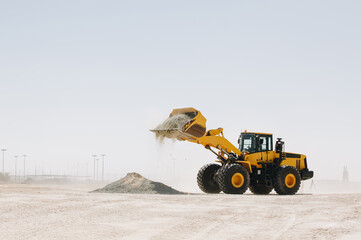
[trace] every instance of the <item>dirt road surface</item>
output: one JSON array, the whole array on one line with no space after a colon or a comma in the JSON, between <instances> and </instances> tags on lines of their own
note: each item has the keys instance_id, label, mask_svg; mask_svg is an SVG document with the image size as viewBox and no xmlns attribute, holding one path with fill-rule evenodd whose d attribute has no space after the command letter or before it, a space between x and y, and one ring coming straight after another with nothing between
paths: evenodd
<instances>
[{"instance_id":1,"label":"dirt road surface","mask_svg":"<svg viewBox=\"0 0 361 240\"><path fill-rule=\"evenodd\" d=\"M192 240L201 239L297 239L361 239L361 193L343 194L324 194L285 196L272 195L260 196L250 194L238 195L227 195L223 194L211 195L200 194L190 195L153 195L88 193L97 186L59 186L0 184L0 239L12 240L29 239L45 240L52 239L152 239L156 240L167 239L188 239Z\"/></svg>"}]
</instances>

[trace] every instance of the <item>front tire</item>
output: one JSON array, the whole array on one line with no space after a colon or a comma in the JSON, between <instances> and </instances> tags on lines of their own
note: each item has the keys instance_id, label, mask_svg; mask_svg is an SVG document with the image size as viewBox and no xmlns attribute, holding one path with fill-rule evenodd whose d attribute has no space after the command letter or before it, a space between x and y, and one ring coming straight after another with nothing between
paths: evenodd
<instances>
[{"instance_id":1,"label":"front tire","mask_svg":"<svg viewBox=\"0 0 361 240\"><path fill-rule=\"evenodd\" d=\"M216 180L215 179L215 175L217 171L221 168L221 166L217 164L207 164L200 169L197 175L197 182L199 187L203 192L208 193L218 193L221 191L219 186Z\"/></svg>"},{"instance_id":2,"label":"front tire","mask_svg":"<svg viewBox=\"0 0 361 240\"><path fill-rule=\"evenodd\" d=\"M220 171L218 177L218 183L220 188L224 193L229 194L243 194L248 188L250 181L249 173L248 172L242 165L238 164L231 164L224 166Z\"/></svg>"},{"instance_id":3,"label":"front tire","mask_svg":"<svg viewBox=\"0 0 361 240\"><path fill-rule=\"evenodd\" d=\"M291 166L280 166L276 171L275 177L273 181L274 188L276 192L280 195L292 195L296 193L299 189L301 180L301 177L298 170L295 168Z\"/></svg>"}]
</instances>

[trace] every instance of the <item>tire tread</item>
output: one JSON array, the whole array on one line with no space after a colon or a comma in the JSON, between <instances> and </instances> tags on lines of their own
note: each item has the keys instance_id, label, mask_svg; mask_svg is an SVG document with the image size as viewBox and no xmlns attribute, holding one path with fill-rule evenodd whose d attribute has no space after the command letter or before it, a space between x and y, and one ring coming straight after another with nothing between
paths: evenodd
<instances>
[{"instance_id":1,"label":"tire tread","mask_svg":"<svg viewBox=\"0 0 361 240\"><path fill-rule=\"evenodd\" d=\"M276 171L276 172L273 183L274 189L278 195L292 195L296 193L299 190L300 186L300 181L301 177L297 169L291 166L280 166ZM290 189L286 187L285 186L283 183L282 174L288 171L295 174L296 180L296 185L292 188Z\"/></svg>"},{"instance_id":2,"label":"tire tread","mask_svg":"<svg viewBox=\"0 0 361 240\"><path fill-rule=\"evenodd\" d=\"M217 164L210 163L205 165L198 171L197 178L197 182L199 189L206 193L218 193L221 191L219 187L215 187L212 189L211 189L206 186L205 187L206 183L204 181L205 175L207 170L209 170L209 168L214 168L215 170L215 172L217 172L221 166ZM217 182L218 181L214 182L217 183Z\"/></svg>"}]
</instances>

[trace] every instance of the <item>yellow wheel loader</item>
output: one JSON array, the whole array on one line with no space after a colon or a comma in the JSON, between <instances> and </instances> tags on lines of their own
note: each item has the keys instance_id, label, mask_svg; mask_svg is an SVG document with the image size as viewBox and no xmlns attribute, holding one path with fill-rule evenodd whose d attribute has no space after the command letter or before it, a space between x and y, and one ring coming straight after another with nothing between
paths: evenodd
<instances>
[{"instance_id":1,"label":"yellow wheel loader","mask_svg":"<svg viewBox=\"0 0 361 240\"><path fill-rule=\"evenodd\" d=\"M193 108L183 108L181 109L174 109L167 120L156 128L152 130L157 136L173 138L182 141L187 141L203 145L207 149L214 153L217 157L216 163L203 166L199 171L197 177L197 182L200 189L206 193L218 193L222 191L227 194L243 194L248 188L255 194L268 194L274 189L279 195L288 195L295 194L299 189L301 180L306 180L313 177L313 172L308 169L306 156L302 154L284 152L284 142L278 137L274 145L272 134L255 132L242 132L238 140L239 148L236 147L224 137L222 128L214 129L206 131L206 118L197 110Z\"/></svg>"}]
</instances>

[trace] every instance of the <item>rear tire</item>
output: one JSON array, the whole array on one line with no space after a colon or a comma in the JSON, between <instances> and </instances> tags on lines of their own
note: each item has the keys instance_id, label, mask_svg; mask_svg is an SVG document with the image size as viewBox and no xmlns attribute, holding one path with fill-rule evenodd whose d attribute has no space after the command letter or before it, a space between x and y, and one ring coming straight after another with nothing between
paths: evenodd
<instances>
[{"instance_id":1,"label":"rear tire","mask_svg":"<svg viewBox=\"0 0 361 240\"><path fill-rule=\"evenodd\" d=\"M273 189L273 187L268 187L262 184L250 184L249 188L252 193L259 195L266 195L270 193Z\"/></svg>"},{"instance_id":2,"label":"rear tire","mask_svg":"<svg viewBox=\"0 0 361 240\"><path fill-rule=\"evenodd\" d=\"M203 192L208 193L218 193L221 191L219 186L216 180L215 179L215 175L217 171L221 168L221 166L217 164L207 164L200 169L197 175L197 182L199 187Z\"/></svg>"},{"instance_id":3,"label":"rear tire","mask_svg":"<svg viewBox=\"0 0 361 240\"><path fill-rule=\"evenodd\" d=\"M219 186L222 191L227 194L243 194L248 188L250 181L249 173L248 172L242 165L238 164L230 164L225 166L219 171L219 173L218 178L217 178Z\"/></svg>"},{"instance_id":4,"label":"rear tire","mask_svg":"<svg viewBox=\"0 0 361 240\"><path fill-rule=\"evenodd\" d=\"M299 189L301 180L301 177L298 170L295 168L291 166L280 166L276 171L276 173L273 182L274 188L277 193L281 195L292 195L296 193Z\"/></svg>"}]
</instances>

